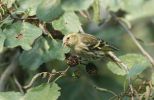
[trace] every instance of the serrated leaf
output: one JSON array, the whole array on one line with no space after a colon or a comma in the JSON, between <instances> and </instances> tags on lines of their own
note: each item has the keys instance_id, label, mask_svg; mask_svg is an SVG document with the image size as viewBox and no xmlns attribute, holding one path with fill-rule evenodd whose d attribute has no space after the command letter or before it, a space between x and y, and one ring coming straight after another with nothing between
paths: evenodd
<instances>
[{"instance_id":1,"label":"serrated leaf","mask_svg":"<svg viewBox=\"0 0 154 100\"><path fill-rule=\"evenodd\" d=\"M70 32L79 32L80 28L81 28L81 24L77 15L73 12L65 12L63 16L59 19L52 22L52 24L54 28L55 29L60 31L65 34L68 34Z\"/></svg>"},{"instance_id":2,"label":"serrated leaf","mask_svg":"<svg viewBox=\"0 0 154 100\"><path fill-rule=\"evenodd\" d=\"M53 40L50 38L44 38L42 37L38 39L35 43L32 49L28 51L24 51L21 55L19 60L21 64L24 68L28 68L32 70L36 70L42 63L48 62L48 61L57 59L58 60L64 60L65 58L65 52L66 54L69 50L67 48L63 48L62 44L61 43L61 42L54 40Z\"/></svg>"},{"instance_id":3,"label":"serrated leaf","mask_svg":"<svg viewBox=\"0 0 154 100\"><path fill-rule=\"evenodd\" d=\"M145 68L146 67L147 67L151 66L150 62L143 56L138 54L125 54L127 55L120 56L119 59L121 59L123 63L124 63L130 68L128 69L132 69L128 72L131 74L132 72L133 76L135 73L136 75L142 72ZM110 62L106 65L108 65L109 70L113 72L114 74L121 75L126 75L126 72L120 68L113 62ZM139 68L135 68L138 67L135 65L138 65Z\"/></svg>"},{"instance_id":4,"label":"serrated leaf","mask_svg":"<svg viewBox=\"0 0 154 100\"><path fill-rule=\"evenodd\" d=\"M0 28L0 52L2 52L4 44L4 42L6 38L4 34Z\"/></svg>"},{"instance_id":5,"label":"serrated leaf","mask_svg":"<svg viewBox=\"0 0 154 100\"><path fill-rule=\"evenodd\" d=\"M52 83L48 84L43 84L37 87L32 88L29 90L28 91L25 95L24 98L24 100L57 100L60 95L60 91L59 93L60 87L55 83L50 84Z\"/></svg>"},{"instance_id":6,"label":"serrated leaf","mask_svg":"<svg viewBox=\"0 0 154 100\"><path fill-rule=\"evenodd\" d=\"M0 92L0 100L20 100L22 98L22 94L21 94L18 92Z\"/></svg>"},{"instance_id":7,"label":"serrated leaf","mask_svg":"<svg viewBox=\"0 0 154 100\"><path fill-rule=\"evenodd\" d=\"M5 37L6 35L5 46L8 47L13 48L17 46L21 46L23 49L27 50L31 49L31 46L36 38L38 38L42 33L41 29L40 29L37 27L29 23L25 22L16 22L6 29L4 31Z\"/></svg>"},{"instance_id":8,"label":"serrated leaf","mask_svg":"<svg viewBox=\"0 0 154 100\"><path fill-rule=\"evenodd\" d=\"M61 7L61 0L43 0L42 2L37 9L37 17L42 20L45 21L50 21L54 20L62 15L64 12Z\"/></svg>"},{"instance_id":9,"label":"serrated leaf","mask_svg":"<svg viewBox=\"0 0 154 100\"><path fill-rule=\"evenodd\" d=\"M22 11L22 13L27 11L29 16L33 16L36 15L36 10L38 6L42 1L43 0L17 0L18 4L19 2L19 7L16 12L17 13L21 13Z\"/></svg>"},{"instance_id":10,"label":"serrated leaf","mask_svg":"<svg viewBox=\"0 0 154 100\"><path fill-rule=\"evenodd\" d=\"M90 4L91 6L94 0L62 0L62 8L66 11L73 11L86 10L90 7Z\"/></svg>"}]
</instances>

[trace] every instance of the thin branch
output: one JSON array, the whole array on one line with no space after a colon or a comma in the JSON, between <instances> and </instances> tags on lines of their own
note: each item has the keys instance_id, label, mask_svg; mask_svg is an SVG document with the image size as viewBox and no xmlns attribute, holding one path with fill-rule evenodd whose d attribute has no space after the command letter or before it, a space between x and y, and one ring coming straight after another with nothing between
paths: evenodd
<instances>
[{"instance_id":1,"label":"thin branch","mask_svg":"<svg viewBox=\"0 0 154 100\"><path fill-rule=\"evenodd\" d=\"M43 72L39 73L34 76L33 77L28 85L27 85L22 88L26 89L30 88L36 80L37 79L39 78L37 77L43 76L44 79L45 77L49 76L48 80L48 84L49 83L52 77L58 74L59 75L58 78L55 79L54 81L55 81L61 77L64 76L67 71L68 71L69 67L67 68L63 71L53 72L49 73L51 72Z\"/></svg>"},{"instance_id":2,"label":"thin branch","mask_svg":"<svg viewBox=\"0 0 154 100\"><path fill-rule=\"evenodd\" d=\"M129 67L120 60L113 52L109 51L108 53L107 51L107 55L117 64L120 68L125 70L126 74L130 73L129 72Z\"/></svg>"},{"instance_id":3,"label":"thin branch","mask_svg":"<svg viewBox=\"0 0 154 100\"><path fill-rule=\"evenodd\" d=\"M18 65L18 58L20 53L18 50L17 52L12 59L12 61L8 67L6 69L1 75L0 80L0 91L4 91L5 89L6 84L8 80L11 75L12 74L13 74L16 69Z\"/></svg>"},{"instance_id":4,"label":"thin branch","mask_svg":"<svg viewBox=\"0 0 154 100\"><path fill-rule=\"evenodd\" d=\"M118 97L118 95L114 92L110 90L103 88L99 88L101 87L94 86L95 89L103 92L107 92L115 96L116 97Z\"/></svg>"},{"instance_id":5,"label":"thin branch","mask_svg":"<svg viewBox=\"0 0 154 100\"><path fill-rule=\"evenodd\" d=\"M139 42L137 40L134 35L131 31L127 26L125 23L125 22L118 18L113 14L112 13L113 16L123 28L129 35L133 41L143 54L143 55L147 57L153 66L154 66L154 60L153 59L148 52L146 52Z\"/></svg>"},{"instance_id":6,"label":"thin branch","mask_svg":"<svg viewBox=\"0 0 154 100\"><path fill-rule=\"evenodd\" d=\"M31 87L36 79L46 73L47 72L43 72L39 73L34 76L33 77L29 84L23 87L25 89L27 89Z\"/></svg>"},{"instance_id":7,"label":"thin branch","mask_svg":"<svg viewBox=\"0 0 154 100\"><path fill-rule=\"evenodd\" d=\"M13 74L13 78L16 84L19 89L19 90L23 95L24 93L24 91L21 85L17 79L18 78L14 75Z\"/></svg>"}]
</instances>

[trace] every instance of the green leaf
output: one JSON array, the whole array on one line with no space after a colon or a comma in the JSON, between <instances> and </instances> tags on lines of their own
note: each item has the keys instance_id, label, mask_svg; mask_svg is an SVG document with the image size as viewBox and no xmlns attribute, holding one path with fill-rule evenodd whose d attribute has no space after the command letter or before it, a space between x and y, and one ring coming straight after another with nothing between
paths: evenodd
<instances>
[{"instance_id":1,"label":"green leaf","mask_svg":"<svg viewBox=\"0 0 154 100\"><path fill-rule=\"evenodd\" d=\"M119 10L119 9L123 10L127 12L130 12L135 10L139 10L145 1L146 0L134 0L136 1L132 0L110 0L112 1L106 0L100 0L101 3L104 4L104 7L109 9L110 11L114 11L115 12Z\"/></svg>"},{"instance_id":2,"label":"green leaf","mask_svg":"<svg viewBox=\"0 0 154 100\"><path fill-rule=\"evenodd\" d=\"M23 95L18 92L0 92L0 100L20 100L22 96Z\"/></svg>"},{"instance_id":3,"label":"green leaf","mask_svg":"<svg viewBox=\"0 0 154 100\"><path fill-rule=\"evenodd\" d=\"M49 57L49 59L54 59L61 60L61 61L65 60L65 53L69 52L69 50L70 49L66 48L63 47L61 42L59 41L53 40L55 39L51 40L52 39L49 40L48 38L48 42L50 45L49 52L46 54L44 58L47 59L48 59L48 55Z\"/></svg>"},{"instance_id":4,"label":"green leaf","mask_svg":"<svg viewBox=\"0 0 154 100\"><path fill-rule=\"evenodd\" d=\"M23 22L17 22L11 25L11 26L4 30L4 34L6 35L5 46L8 47L13 48L17 46L21 46L23 49L27 50L31 49L31 46L36 38L38 38L42 33L41 29L40 29L37 27L29 23L25 22L21 23Z\"/></svg>"},{"instance_id":5,"label":"green leaf","mask_svg":"<svg viewBox=\"0 0 154 100\"><path fill-rule=\"evenodd\" d=\"M94 0L62 0L62 8L66 11L73 11L86 10L91 6Z\"/></svg>"},{"instance_id":6,"label":"green leaf","mask_svg":"<svg viewBox=\"0 0 154 100\"><path fill-rule=\"evenodd\" d=\"M105 87L106 89L110 89L114 91L116 86L116 89L117 87L120 93L120 87L118 86L116 81L111 79L112 78L107 77L103 77L97 76L95 78L90 77L86 77L86 76L82 74L82 76L78 79L74 79L71 77L64 77L57 81L61 88L61 95L58 100L65 100L63 99L68 100L109 100L113 95L107 92L103 92L98 90L95 88L96 84L99 84L100 87Z\"/></svg>"},{"instance_id":7,"label":"green leaf","mask_svg":"<svg viewBox=\"0 0 154 100\"><path fill-rule=\"evenodd\" d=\"M25 94L24 99L25 100L57 100L60 95L60 91L59 93L60 87L55 83L50 84L52 83L48 84L43 84L37 87L32 88L28 90L29 91Z\"/></svg>"},{"instance_id":8,"label":"green leaf","mask_svg":"<svg viewBox=\"0 0 154 100\"><path fill-rule=\"evenodd\" d=\"M148 67L150 67L146 65L142 65L138 64L140 65L134 65L130 70L128 74L128 77L132 77L140 74Z\"/></svg>"},{"instance_id":9,"label":"green leaf","mask_svg":"<svg viewBox=\"0 0 154 100\"><path fill-rule=\"evenodd\" d=\"M70 32L79 32L80 28L81 28L81 24L77 15L73 12L65 12L63 16L59 19L52 22L52 24L54 28L54 29L59 30L64 34L68 34Z\"/></svg>"},{"instance_id":10,"label":"green leaf","mask_svg":"<svg viewBox=\"0 0 154 100\"><path fill-rule=\"evenodd\" d=\"M127 55L120 56L119 59L121 59L123 63L124 63L128 66L130 70L129 72L129 76L138 75L140 73L146 68L152 65L150 63L144 56L137 54L125 54ZM121 75L126 75L126 72L120 68L113 62L110 62L106 65L108 65L108 69L114 73L114 74ZM133 75L130 75L131 74Z\"/></svg>"},{"instance_id":11,"label":"green leaf","mask_svg":"<svg viewBox=\"0 0 154 100\"><path fill-rule=\"evenodd\" d=\"M117 12L118 10L122 10L128 13L125 16L125 18L129 21L133 22L137 20L135 19L138 19L148 17L154 16L154 14L152 10L150 10L154 8L153 4L154 6L154 1L152 0L134 0L136 1L132 0L100 0L100 4L103 4L103 8L104 7L110 11ZM138 13L139 12L141 13Z\"/></svg>"},{"instance_id":12,"label":"green leaf","mask_svg":"<svg viewBox=\"0 0 154 100\"><path fill-rule=\"evenodd\" d=\"M0 26L1 27L4 25L12 25L13 19L12 20L10 16L9 16L7 17L1 21Z\"/></svg>"},{"instance_id":13,"label":"green leaf","mask_svg":"<svg viewBox=\"0 0 154 100\"><path fill-rule=\"evenodd\" d=\"M36 70L41 64L52 60L56 60L55 59L63 61L65 58L65 53L69 52L68 51L68 49L67 48L63 48L62 44L61 43L61 42L54 40L53 40L50 38L44 38L42 37L38 39L35 43L32 49L28 51L24 51L21 55L19 60L21 64L24 68L28 68L32 70Z\"/></svg>"},{"instance_id":14,"label":"green leaf","mask_svg":"<svg viewBox=\"0 0 154 100\"><path fill-rule=\"evenodd\" d=\"M22 13L26 11L27 11L29 16L33 16L36 15L36 11L38 6L42 1L43 0L18 0L19 6L19 7L16 12L17 13L21 13L22 11Z\"/></svg>"},{"instance_id":15,"label":"green leaf","mask_svg":"<svg viewBox=\"0 0 154 100\"><path fill-rule=\"evenodd\" d=\"M0 28L0 52L2 52L4 44L4 42L6 38L4 34Z\"/></svg>"},{"instance_id":16,"label":"green leaf","mask_svg":"<svg viewBox=\"0 0 154 100\"><path fill-rule=\"evenodd\" d=\"M61 0L43 0L42 2L37 9L37 17L42 20L45 21L50 21L54 20L62 15L64 12L61 7Z\"/></svg>"}]
</instances>

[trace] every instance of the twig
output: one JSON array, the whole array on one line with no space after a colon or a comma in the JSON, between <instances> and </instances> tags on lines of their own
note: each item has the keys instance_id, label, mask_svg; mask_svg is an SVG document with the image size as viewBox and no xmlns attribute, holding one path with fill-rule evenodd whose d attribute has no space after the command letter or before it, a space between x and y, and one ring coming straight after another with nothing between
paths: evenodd
<instances>
[{"instance_id":1,"label":"twig","mask_svg":"<svg viewBox=\"0 0 154 100\"><path fill-rule=\"evenodd\" d=\"M147 57L153 66L154 68L154 62L153 58L149 55L149 53L144 50L144 49L136 39L132 32L130 30L127 26L122 20L118 18L113 14L112 13L113 16L123 28L130 36L133 41L137 46L143 54L143 55Z\"/></svg>"},{"instance_id":2,"label":"twig","mask_svg":"<svg viewBox=\"0 0 154 100\"><path fill-rule=\"evenodd\" d=\"M129 69L127 65L122 62L113 52L109 51L108 53L107 51L107 55L117 64L120 68L125 70L126 74L130 73L129 72Z\"/></svg>"},{"instance_id":3,"label":"twig","mask_svg":"<svg viewBox=\"0 0 154 100\"><path fill-rule=\"evenodd\" d=\"M34 81L36 81L37 78L43 75L43 79L47 74L49 72L40 72L42 73L38 73L34 76L33 77L29 84L23 87L24 89L28 89L29 88L33 85Z\"/></svg>"},{"instance_id":4,"label":"twig","mask_svg":"<svg viewBox=\"0 0 154 100\"><path fill-rule=\"evenodd\" d=\"M6 84L8 80L11 75L12 74L13 74L16 69L18 65L18 58L20 53L18 50L17 52L12 59L12 61L5 71L1 74L0 81L0 91L4 91L5 87Z\"/></svg>"},{"instance_id":5,"label":"twig","mask_svg":"<svg viewBox=\"0 0 154 100\"><path fill-rule=\"evenodd\" d=\"M103 88L99 88L101 87L94 86L95 89L103 92L107 92L110 93L116 97L118 97L118 95L114 92L110 90Z\"/></svg>"},{"instance_id":6,"label":"twig","mask_svg":"<svg viewBox=\"0 0 154 100\"><path fill-rule=\"evenodd\" d=\"M129 69L127 65L122 62L113 52L109 51L108 53L107 51L108 56L117 64L120 68L125 70L126 74L126 75L129 73ZM134 100L133 97L134 92L132 82L131 84L131 79L132 78L128 77L128 82L130 90L132 95L131 96L131 100ZM121 67L122 67L123 68L121 68Z\"/></svg>"},{"instance_id":7,"label":"twig","mask_svg":"<svg viewBox=\"0 0 154 100\"><path fill-rule=\"evenodd\" d=\"M64 76L69 69L71 67L68 66L65 70L61 72L60 76L55 79L54 81L56 81L63 76Z\"/></svg>"},{"instance_id":8,"label":"twig","mask_svg":"<svg viewBox=\"0 0 154 100\"><path fill-rule=\"evenodd\" d=\"M49 75L48 82L49 83L52 77L58 74L59 75L58 78L55 79L54 81L55 81L61 77L65 75L64 74L68 71L69 67L67 68L63 71L53 72L49 73L51 72L42 72L35 75L32 79L29 84L23 87L25 89L27 89L31 87L38 77L43 76L44 79L47 75Z\"/></svg>"},{"instance_id":9,"label":"twig","mask_svg":"<svg viewBox=\"0 0 154 100\"><path fill-rule=\"evenodd\" d=\"M42 30L45 35L51 34L50 33L45 27L45 23L39 23L39 26Z\"/></svg>"},{"instance_id":10,"label":"twig","mask_svg":"<svg viewBox=\"0 0 154 100\"><path fill-rule=\"evenodd\" d=\"M24 91L21 85L17 79L18 78L14 75L13 74L13 78L16 84L19 89L19 90L23 95L24 93Z\"/></svg>"}]
</instances>

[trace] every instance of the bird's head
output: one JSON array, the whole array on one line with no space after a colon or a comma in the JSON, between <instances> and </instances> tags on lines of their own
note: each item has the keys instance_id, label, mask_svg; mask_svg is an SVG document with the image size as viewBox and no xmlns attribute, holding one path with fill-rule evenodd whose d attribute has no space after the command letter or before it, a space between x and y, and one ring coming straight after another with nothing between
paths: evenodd
<instances>
[{"instance_id":1,"label":"bird's head","mask_svg":"<svg viewBox=\"0 0 154 100\"><path fill-rule=\"evenodd\" d=\"M76 45L78 41L78 33L71 33L69 34L64 36L63 41L63 45L65 46L72 47Z\"/></svg>"}]
</instances>

